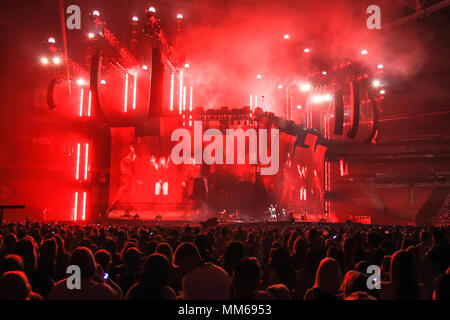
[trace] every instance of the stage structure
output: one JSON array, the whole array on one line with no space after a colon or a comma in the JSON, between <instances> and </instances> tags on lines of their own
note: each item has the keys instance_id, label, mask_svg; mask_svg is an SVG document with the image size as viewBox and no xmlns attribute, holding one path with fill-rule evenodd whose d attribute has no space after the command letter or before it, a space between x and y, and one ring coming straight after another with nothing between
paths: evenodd
<instances>
[{"instance_id":1,"label":"stage structure","mask_svg":"<svg viewBox=\"0 0 450 320\"><path fill-rule=\"evenodd\" d=\"M142 217L144 211L149 212L151 218L167 211L207 210L215 214L219 211L239 211L254 219L262 219L268 206L275 203L297 213L307 212L328 221L344 221L347 217L333 215L333 204L339 196L333 185L336 176L346 176L351 168L346 157L336 156L343 147L351 145L368 146L375 145L380 137L380 111L386 92L383 86L384 65L372 65L366 58L368 50L351 60L329 67L325 70L314 68L308 57L313 54L309 48L304 49L304 62L307 73L300 84L288 80L278 87L285 91L283 116L274 115L262 96L250 94L250 105L234 109L226 107L205 110L195 104L195 88L190 81L190 69L183 46L183 16L177 14L175 36L171 37L164 31L155 8L150 7L141 18L136 16L130 19L130 43L126 46L108 28L104 17L96 10L90 13L97 32L88 35L87 55L88 65L83 66L68 58L63 62L69 68L53 76L48 86L47 101L49 109L62 114L67 118L74 117L78 138L71 143L70 152L73 162L73 184L71 214L66 219L74 221L104 218L111 212L122 215ZM170 135L177 127L192 130L195 121L201 121L204 130L251 129L264 128L280 130L280 172L273 178L259 177L259 166L243 165L229 166L192 164L190 168L177 167L171 162L170 153L174 144ZM62 55L62 46L51 37L47 42L50 54ZM133 186L120 191L124 179L131 179ZM132 177L124 178L122 170L132 172ZM123 193L135 194L125 199L121 199Z\"/></svg>"}]
</instances>

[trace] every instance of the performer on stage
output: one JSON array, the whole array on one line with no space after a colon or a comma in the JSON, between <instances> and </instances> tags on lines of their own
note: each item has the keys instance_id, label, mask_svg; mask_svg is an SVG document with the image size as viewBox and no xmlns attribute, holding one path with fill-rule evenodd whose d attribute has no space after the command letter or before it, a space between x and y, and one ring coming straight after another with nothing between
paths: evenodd
<instances>
[{"instance_id":1,"label":"performer on stage","mask_svg":"<svg viewBox=\"0 0 450 320\"><path fill-rule=\"evenodd\" d=\"M282 183L283 183L281 199L281 203L286 204L290 204L289 202L292 200L295 186L295 180L293 176L292 160L291 159L290 153L288 153L286 162L284 163L283 170L283 176Z\"/></svg>"},{"instance_id":2,"label":"performer on stage","mask_svg":"<svg viewBox=\"0 0 450 320\"><path fill-rule=\"evenodd\" d=\"M323 192L320 178L319 178L317 170L314 169L314 175L312 180L312 184L311 193L315 198L316 199L315 203L315 207L317 212L323 212L324 208L324 200L323 196L324 196Z\"/></svg>"},{"instance_id":3,"label":"performer on stage","mask_svg":"<svg viewBox=\"0 0 450 320\"><path fill-rule=\"evenodd\" d=\"M161 194L161 189L162 191L162 195L167 196L169 191L168 172L168 168L170 160L170 156L166 161L166 157L161 157L159 163L156 168L156 173L157 177L155 185L155 195L158 196Z\"/></svg>"},{"instance_id":4,"label":"performer on stage","mask_svg":"<svg viewBox=\"0 0 450 320\"><path fill-rule=\"evenodd\" d=\"M136 154L134 146L130 145L127 153L122 159L120 163L120 174L121 172L119 190L110 205L107 211L107 216L112 209L119 200L125 203L129 206L133 196L135 188L135 182L139 185L143 185L143 182L136 178L134 174L135 168Z\"/></svg>"}]
</instances>

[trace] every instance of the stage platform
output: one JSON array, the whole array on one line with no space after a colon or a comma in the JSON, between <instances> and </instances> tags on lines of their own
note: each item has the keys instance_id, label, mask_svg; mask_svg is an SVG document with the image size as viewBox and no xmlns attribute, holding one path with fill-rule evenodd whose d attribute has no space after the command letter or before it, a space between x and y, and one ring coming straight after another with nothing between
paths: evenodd
<instances>
[{"instance_id":1,"label":"stage platform","mask_svg":"<svg viewBox=\"0 0 450 320\"><path fill-rule=\"evenodd\" d=\"M173 210L169 211L157 210L131 210L127 212L124 210L114 210L109 213L108 218L109 220L120 221L131 221L154 222L162 223L169 222L199 223L216 218L222 223L247 223L264 222L271 223L288 222L290 221L274 220L270 220L262 216L257 218L245 215L240 215L239 219L221 219L217 213L206 210ZM301 213L297 214L294 213L294 218L296 222L319 222L323 221L323 215L319 214L309 214L306 219L302 219Z\"/></svg>"}]
</instances>

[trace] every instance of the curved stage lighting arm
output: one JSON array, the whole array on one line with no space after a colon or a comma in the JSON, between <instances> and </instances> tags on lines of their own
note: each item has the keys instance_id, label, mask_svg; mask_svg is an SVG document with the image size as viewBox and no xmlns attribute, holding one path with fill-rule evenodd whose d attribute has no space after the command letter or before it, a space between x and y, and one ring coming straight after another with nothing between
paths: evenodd
<instances>
[{"instance_id":1,"label":"curved stage lighting arm","mask_svg":"<svg viewBox=\"0 0 450 320\"><path fill-rule=\"evenodd\" d=\"M373 95L370 99L372 107L373 117L373 124L371 132L369 136L364 142L365 144L369 144L376 140L379 135L379 124L378 117L379 119L378 104L376 99Z\"/></svg>"},{"instance_id":2,"label":"curved stage lighting arm","mask_svg":"<svg viewBox=\"0 0 450 320\"><path fill-rule=\"evenodd\" d=\"M102 31L102 35L110 44L120 55L124 63L126 68L130 68L138 65L138 62L134 55L130 52L106 26L106 25L97 15L92 15L95 25Z\"/></svg>"},{"instance_id":3,"label":"curved stage lighting arm","mask_svg":"<svg viewBox=\"0 0 450 320\"><path fill-rule=\"evenodd\" d=\"M47 103L49 107L50 110L54 110L57 107L54 101L54 89L56 85L56 84L60 83L60 80L55 78L53 78L50 82L48 87L47 94Z\"/></svg>"},{"instance_id":4,"label":"curved stage lighting arm","mask_svg":"<svg viewBox=\"0 0 450 320\"><path fill-rule=\"evenodd\" d=\"M58 80L65 79L69 81L71 80L78 75L86 75L89 73L75 61L69 57L67 57L66 63L69 68L70 72L70 79L67 79L67 74L65 73L58 77ZM62 54L62 49L58 48L52 43L48 43L48 48L51 53L58 56Z\"/></svg>"},{"instance_id":5,"label":"curved stage lighting arm","mask_svg":"<svg viewBox=\"0 0 450 320\"><path fill-rule=\"evenodd\" d=\"M93 98L93 108L94 112L99 120L102 120L106 122L106 117L103 111L99 91L99 82L101 69L102 59L102 52L98 52L92 56L91 64L90 77L90 88Z\"/></svg>"},{"instance_id":6,"label":"curved stage lighting arm","mask_svg":"<svg viewBox=\"0 0 450 320\"><path fill-rule=\"evenodd\" d=\"M164 57L171 72L175 72L181 68L181 64L174 59L174 48L170 45L168 40L165 34L161 28L160 21L152 14L147 20L144 29L145 34L153 40L155 45L159 46Z\"/></svg>"},{"instance_id":7,"label":"curved stage lighting arm","mask_svg":"<svg viewBox=\"0 0 450 320\"><path fill-rule=\"evenodd\" d=\"M255 112L256 120L259 121L266 119L272 122L280 131L289 135L298 137L302 142L308 134L317 136L317 144L319 144L328 147L331 141L323 137L320 133L315 130L307 129L303 125L298 125L293 121L286 120L280 117L275 116L273 113L264 112L262 109L256 107ZM309 147L304 145L303 145L305 147Z\"/></svg>"}]
</instances>

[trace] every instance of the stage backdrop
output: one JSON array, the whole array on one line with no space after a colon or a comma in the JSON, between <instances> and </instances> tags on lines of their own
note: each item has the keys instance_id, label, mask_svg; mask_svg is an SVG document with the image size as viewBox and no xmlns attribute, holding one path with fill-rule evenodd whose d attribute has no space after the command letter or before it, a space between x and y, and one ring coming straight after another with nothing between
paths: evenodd
<instances>
[{"instance_id":1,"label":"stage backdrop","mask_svg":"<svg viewBox=\"0 0 450 320\"><path fill-rule=\"evenodd\" d=\"M279 162L279 172L272 176L261 176L258 166L246 164L235 165L200 165L193 162L188 165L174 165L169 159L171 149L177 142L170 142L170 134L177 127L172 125L162 131L162 136L147 136L137 137L135 128L131 127L111 128L111 164L110 203L116 198L121 183L120 162L129 153L130 145L134 147L136 155L132 170L136 180L133 184L132 192L130 196L117 199L116 209L128 204L138 210L151 210L156 205L161 205L169 211L183 208L195 198L194 180L205 177L209 188L208 205L212 211L227 210L239 210L244 214L260 219L265 218L265 212L270 204L278 204L280 208L291 208L296 214L305 211L312 214L323 214L323 193L324 177L323 150L312 141L304 141L311 146L307 148L295 146L296 137L280 133ZM157 195L156 186L161 181L161 189ZM167 194L164 194L163 183L167 183ZM192 126L187 128L193 138ZM246 163L249 157L247 146L246 151ZM226 148L224 148L224 160L226 156ZM245 131L249 127L241 126ZM225 127L220 130L225 134ZM210 142L203 142L204 147ZM208 128L213 127L209 123Z\"/></svg>"}]
</instances>

